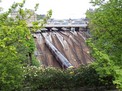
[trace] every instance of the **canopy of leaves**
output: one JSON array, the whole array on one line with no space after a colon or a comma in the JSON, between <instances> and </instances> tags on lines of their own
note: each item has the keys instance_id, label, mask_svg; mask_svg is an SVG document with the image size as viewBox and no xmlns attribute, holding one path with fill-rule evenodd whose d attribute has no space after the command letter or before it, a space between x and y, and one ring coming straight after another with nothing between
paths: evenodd
<instances>
[{"instance_id":1,"label":"canopy of leaves","mask_svg":"<svg viewBox=\"0 0 122 91\"><path fill-rule=\"evenodd\" d=\"M30 65L32 64L32 55L34 51L35 47L34 41L31 34L30 30L27 25L26 20L30 18L32 16L32 12L31 11L27 9L23 9L23 8L25 1L25 0L22 1L24 2L20 3L13 3L13 4L9 9L8 11L0 14L0 90L5 91L12 91L20 87L21 87L24 77L23 78L24 73L23 70L23 66ZM11 13L13 12L15 11L18 13L16 17L12 18L11 16L10 18ZM43 24L46 22L47 18L50 18L51 14L52 13L46 15L49 15L47 16L46 17ZM37 10L38 4L35 6L35 10ZM34 26L33 30L35 28ZM40 28L39 26L38 28Z\"/></svg>"},{"instance_id":2,"label":"canopy of leaves","mask_svg":"<svg viewBox=\"0 0 122 91\"><path fill-rule=\"evenodd\" d=\"M122 77L121 79L122 74L119 73L122 72L122 0L93 0L91 1L94 6L98 6L97 7L95 10L91 11L88 10L86 14L90 21L89 22L89 26L91 30L92 37L93 38L89 41L90 45L94 51L93 50L93 55L96 60L97 65L96 69L99 70L100 74L107 74L105 73L110 72L109 75L114 75L115 79L114 83L117 84L118 84L119 87L122 88ZM104 73L103 71L104 69Z\"/></svg>"}]
</instances>

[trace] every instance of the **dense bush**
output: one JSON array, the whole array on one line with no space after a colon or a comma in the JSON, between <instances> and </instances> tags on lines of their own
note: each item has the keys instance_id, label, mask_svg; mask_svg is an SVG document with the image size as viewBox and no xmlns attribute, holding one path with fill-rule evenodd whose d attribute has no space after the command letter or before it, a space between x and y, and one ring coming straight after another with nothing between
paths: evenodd
<instances>
[{"instance_id":1,"label":"dense bush","mask_svg":"<svg viewBox=\"0 0 122 91\"><path fill-rule=\"evenodd\" d=\"M95 87L106 86L106 84L104 84L104 83L100 78L99 80L99 76L96 72L94 68L95 67L89 66L82 66L77 69L71 69L63 70L51 67L47 68L40 67L38 68L34 66L28 66L25 70L26 74L25 75L24 88L28 88L32 90L45 89L58 89L67 88L67 89L79 87ZM114 84L110 84L108 83L113 82L109 79L102 78L104 79L104 81L108 82L107 85L107 86L110 85L110 86Z\"/></svg>"},{"instance_id":2,"label":"dense bush","mask_svg":"<svg viewBox=\"0 0 122 91\"><path fill-rule=\"evenodd\" d=\"M40 67L38 68L34 66L31 67L27 67L26 72L27 74L25 76L25 81L26 85L25 83L26 86L31 88L32 89L44 89L59 88L64 88L68 87L68 86L67 82L68 84L71 80L70 81L71 77L71 76L65 72L59 69L51 68L53 67L47 68Z\"/></svg>"}]
</instances>

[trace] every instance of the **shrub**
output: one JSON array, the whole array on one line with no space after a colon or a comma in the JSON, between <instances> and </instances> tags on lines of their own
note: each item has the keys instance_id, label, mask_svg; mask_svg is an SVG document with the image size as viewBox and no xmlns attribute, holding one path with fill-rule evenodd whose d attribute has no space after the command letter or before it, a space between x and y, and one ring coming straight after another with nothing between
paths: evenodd
<instances>
[{"instance_id":1,"label":"shrub","mask_svg":"<svg viewBox=\"0 0 122 91\"><path fill-rule=\"evenodd\" d=\"M88 66L82 66L77 69L71 69L63 70L51 67L45 68L41 67L29 66L26 68L26 72L24 84L24 88L30 87L28 88L32 90L49 89L60 89L64 88L66 89L82 87L93 87L106 86L106 82L108 87L110 85L114 85L110 83L113 81L111 81L111 77L107 76L109 77L104 78L100 78L99 74L97 74L97 73L92 65Z\"/></svg>"}]
</instances>

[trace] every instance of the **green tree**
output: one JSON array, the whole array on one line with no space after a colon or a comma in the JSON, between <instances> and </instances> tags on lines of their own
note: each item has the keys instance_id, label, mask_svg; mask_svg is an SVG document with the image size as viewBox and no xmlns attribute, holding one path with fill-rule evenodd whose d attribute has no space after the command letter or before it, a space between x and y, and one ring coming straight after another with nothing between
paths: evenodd
<instances>
[{"instance_id":1,"label":"green tree","mask_svg":"<svg viewBox=\"0 0 122 91\"><path fill-rule=\"evenodd\" d=\"M27 65L31 65L32 63L32 55L34 51L35 47L34 41L32 37L30 29L28 27L27 23L27 19L28 19L32 16L32 12L29 10L28 9L24 10L23 8L25 1L25 0L22 1L24 2L20 3L13 3L13 5L5 12L0 14L0 90L5 91L12 91L16 89L17 89L22 86L23 79L24 79L23 75L24 75L23 67ZM8 16L15 10L18 12L17 16L13 18ZM33 30L35 30L40 28L42 27L37 25L40 23L36 24L35 23ZM48 17L49 19L51 15L50 16L51 12L50 14L47 14L46 18L44 20L43 25L46 21ZM38 6L38 4L36 4L35 9L36 10ZM39 27L34 27L37 26Z\"/></svg>"},{"instance_id":2,"label":"green tree","mask_svg":"<svg viewBox=\"0 0 122 91\"><path fill-rule=\"evenodd\" d=\"M93 51L92 53L96 61L95 66L96 64L96 69L101 75L102 76L106 76L110 75L114 76L114 80L115 79L113 82L120 88L122 88L122 53L122 25L121 27L122 21L122 0L91 0L91 2L94 6L98 6L93 11L89 11L89 9L86 14L90 21L89 20L89 25L92 36L92 39L90 39L89 43Z\"/></svg>"}]
</instances>

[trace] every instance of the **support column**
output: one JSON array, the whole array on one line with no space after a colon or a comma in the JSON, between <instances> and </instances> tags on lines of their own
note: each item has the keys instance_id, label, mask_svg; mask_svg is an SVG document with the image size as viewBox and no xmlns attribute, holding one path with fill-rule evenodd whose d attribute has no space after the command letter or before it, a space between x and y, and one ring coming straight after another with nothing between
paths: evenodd
<instances>
[{"instance_id":1,"label":"support column","mask_svg":"<svg viewBox=\"0 0 122 91\"><path fill-rule=\"evenodd\" d=\"M70 30L68 31L71 31L71 27L66 27Z\"/></svg>"},{"instance_id":2,"label":"support column","mask_svg":"<svg viewBox=\"0 0 122 91\"><path fill-rule=\"evenodd\" d=\"M55 27L59 30L57 31L62 31L62 27Z\"/></svg>"},{"instance_id":3,"label":"support column","mask_svg":"<svg viewBox=\"0 0 122 91\"><path fill-rule=\"evenodd\" d=\"M51 28L53 27L47 27L45 28L49 31L51 31Z\"/></svg>"},{"instance_id":4,"label":"support column","mask_svg":"<svg viewBox=\"0 0 122 91\"><path fill-rule=\"evenodd\" d=\"M75 31L79 31L79 27L75 27Z\"/></svg>"}]
</instances>

